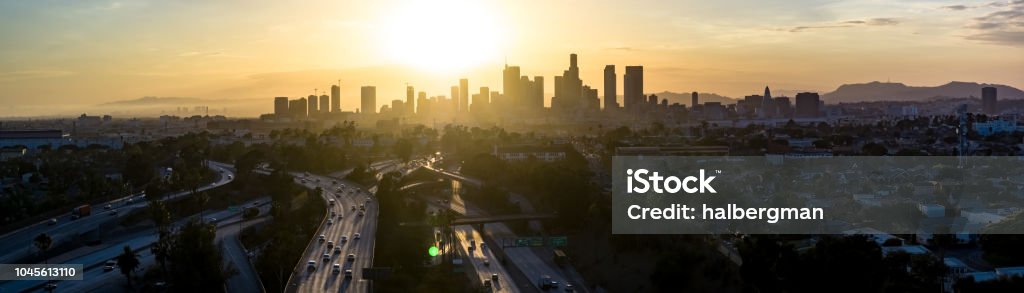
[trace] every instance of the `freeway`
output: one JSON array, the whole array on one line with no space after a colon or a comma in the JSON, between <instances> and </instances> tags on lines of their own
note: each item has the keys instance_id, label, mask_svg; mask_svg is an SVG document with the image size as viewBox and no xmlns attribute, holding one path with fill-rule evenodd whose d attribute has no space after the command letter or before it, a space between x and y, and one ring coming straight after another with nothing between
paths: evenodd
<instances>
[{"instance_id":1,"label":"freeway","mask_svg":"<svg viewBox=\"0 0 1024 293\"><path fill-rule=\"evenodd\" d=\"M122 240L84 255L74 256L59 263L78 264L83 264L85 271L82 280L57 282L59 291L76 292L82 292L91 291L109 285L110 282L119 281L123 282L124 278L116 267L113 272L103 270L102 263L115 258L122 253L124 245L132 248L139 256L141 264L139 268L145 268L153 263L149 248L159 237L154 229L147 229L129 234ZM240 220L240 211L222 210L220 211L208 211L204 213L208 220L217 219L218 231L218 240L230 235L234 235L238 231L237 227ZM0 292L22 292L40 288L46 281L2 281L0 285ZM244 206L253 206L257 202L261 208L261 214L267 214L269 198L263 198L248 202ZM176 221L171 227L179 227L195 216ZM247 292L259 292L258 288L256 291L244 291ZM259 286L257 280L255 286Z\"/></svg>"},{"instance_id":2,"label":"freeway","mask_svg":"<svg viewBox=\"0 0 1024 293\"><path fill-rule=\"evenodd\" d=\"M81 234L96 230L110 229L118 219L127 215L133 210L147 206L145 196L137 194L113 200L94 206L92 215L72 220L70 212L55 218L58 223L54 225L49 225L49 220L37 223L22 229L0 236L0 249L3 253L0 257L0 263L15 263L37 251L32 243L34 238L43 233L49 235L53 242L52 246L55 247ZM221 174L215 183L199 188L199 191L204 191L230 183L234 178L233 172L226 168L224 164L208 161L208 167ZM165 197L170 199L188 195L188 192L179 192ZM108 204L111 208L109 210L105 209Z\"/></svg>"},{"instance_id":3,"label":"freeway","mask_svg":"<svg viewBox=\"0 0 1024 293\"><path fill-rule=\"evenodd\" d=\"M324 191L324 200L334 199L336 203L328 206L328 218L317 233L324 236L323 242L316 240L311 241L291 278L292 283L289 289L299 292L369 292L369 281L361 279L362 268L372 267L372 261L378 212L376 201L372 200L371 192L350 182L322 176L302 174L297 180L307 187L312 188L321 187ZM329 248L328 240L338 249ZM337 263L339 267L336 273L332 266ZM308 261L316 262L312 267L307 266ZM351 278L347 278L346 274L351 274Z\"/></svg>"},{"instance_id":4,"label":"freeway","mask_svg":"<svg viewBox=\"0 0 1024 293\"><path fill-rule=\"evenodd\" d=\"M514 284L511 276L488 246L484 244L484 240L481 235L470 226L463 225L452 227L455 236L458 241L461 254L468 257L463 262L472 266L473 270L467 270L467 272L474 272L479 281L491 280L491 284L492 292L521 292ZM473 249L470 249L471 239L475 244Z\"/></svg>"}]
</instances>

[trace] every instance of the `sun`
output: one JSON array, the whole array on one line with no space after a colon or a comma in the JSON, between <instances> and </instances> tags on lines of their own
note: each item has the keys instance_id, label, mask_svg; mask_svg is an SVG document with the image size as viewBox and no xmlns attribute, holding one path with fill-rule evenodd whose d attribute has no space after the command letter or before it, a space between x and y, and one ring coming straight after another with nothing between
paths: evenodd
<instances>
[{"instance_id":1,"label":"sun","mask_svg":"<svg viewBox=\"0 0 1024 293\"><path fill-rule=\"evenodd\" d=\"M469 0L433 0L431 1L409 1L382 16L381 49L392 61L430 71L450 72L465 69L486 62L500 59L499 51L508 35L501 25L500 13L488 6L489 1Z\"/></svg>"}]
</instances>

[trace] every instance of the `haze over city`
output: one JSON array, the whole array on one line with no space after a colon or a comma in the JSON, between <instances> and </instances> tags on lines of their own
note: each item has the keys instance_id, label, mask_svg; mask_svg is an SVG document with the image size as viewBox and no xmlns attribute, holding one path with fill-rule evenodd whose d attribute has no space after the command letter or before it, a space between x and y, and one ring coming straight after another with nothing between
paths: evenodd
<instances>
[{"instance_id":1,"label":"haze over city","mask_svg":"<svg viewBox=\"0 0 1024 293\"><path fill-rule=\"evenodd\" d=\"M668 1L441 1L317 1L301 5L277 2L186 2L142 1L6 2L0 6L0 116L70 115L101 104L149 96L209 99L218 101L263 99L275 96L305 96L341 80L342 110L358 108L359 86L376 85L379 105L403 97L406 82L432 95L444 95L459 78L468 77L473 85L500 90L502 65L507 62L521 67L524 76L548 76L546 88L567 64L566 54L579 53L580 77L597 87L605 64L645 66L644 93L698 91L740 98L769 85L777 91L831 91L841 84L888 80L919 86L938 86L954 80L1020 86L1024 75L1024 29L1020 26L1024 1Z\"/></svg>"}]
</instances>

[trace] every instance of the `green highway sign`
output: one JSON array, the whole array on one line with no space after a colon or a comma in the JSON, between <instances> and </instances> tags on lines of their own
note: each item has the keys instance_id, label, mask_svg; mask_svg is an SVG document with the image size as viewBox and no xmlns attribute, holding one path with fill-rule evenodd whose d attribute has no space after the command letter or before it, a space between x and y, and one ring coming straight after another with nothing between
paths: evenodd
<instances>
[{"instance_id":1,"label":"green highway sign","mask_svg":"<svg viewBox=\"0 0 1024 293\"><path fill-rule=\"evenodd\" d=\"M568 240L566 236L558 236L556 237L549 237L549 245L553 247L562 247L567 246L567 244Z\"/></svg>"},{"instance_id":2,"label":"green highway sign","mask_svg":"<svg viewBox=\"0 0 1024 293\"><path fill-rule=\"evenodd\" d=\"M529 240L529 246L538 247L544 246L544 242L542 237L530 237Z\"/></svg>"},{"instance_id":3,"label":"green highway sign","mask_svg":"<svg viewBox=\"0 0 1024 293\"><path fill-rule=\"evenodd\" d=\"M529 239L527 238L519 238L515 239L515 246L518 247L524 247L529 246Z\"/></svg>"}]
</instances>

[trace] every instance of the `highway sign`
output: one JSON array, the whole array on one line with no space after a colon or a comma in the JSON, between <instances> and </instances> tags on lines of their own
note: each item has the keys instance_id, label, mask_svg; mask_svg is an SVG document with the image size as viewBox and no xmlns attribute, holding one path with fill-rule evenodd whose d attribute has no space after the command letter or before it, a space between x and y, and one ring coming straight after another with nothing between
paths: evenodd
<instances>
[{"instance_id":1,"label":"highway sign","mask_svg":"<svg viewBox=\"0 0 1024 293\"><path fill-rule=\"evenodd\" d=\"M515 239L515 246L518 247L524 247L529 246L529 239L527 238L519 238Z\"/></svg>"},{"instance_id":2,"label":"highway sign","mask_svg":"<svg viewBox=\"0 0 1024 293\"><path fill-rule=\"evenodd\" d=\"M556 237L549 237L549 245L553 247L562 247L567 246L567 244L568 240L566 236L558 236Z\"/></svg>"},{"instance_id":3,"label":"highway sign","mask_svg":"<svg viewBox=\"0 0 1024 293\"><path fill-rule=\"evenodd\" d=\"M544 242L542 237L530 237L529 240L529 245L535 247L539 247L544 246Z\"/></svg>"}]
</instances>

